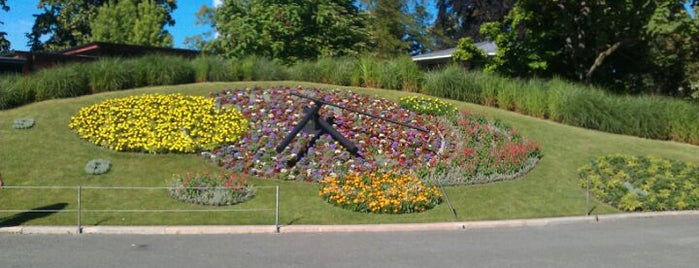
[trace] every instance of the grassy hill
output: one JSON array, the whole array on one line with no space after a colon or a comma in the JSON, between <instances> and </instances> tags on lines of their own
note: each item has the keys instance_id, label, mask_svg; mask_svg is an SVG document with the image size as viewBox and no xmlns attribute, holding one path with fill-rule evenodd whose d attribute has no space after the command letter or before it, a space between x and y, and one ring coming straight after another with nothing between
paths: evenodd
<instances>
[{"instance_id":1,"label":"grassy hill","mask_svg":"<svg viewBox=\"0 0 699 268\"><path fill-rule=\"evenodd\" d=\"M341 87L319 84L288 81L284 82L258 82L206 83L144 88L85 96L76 98L44 101L0 112L0 171L7 186L118 186L123 187L166 186L172 175L190 172L220 173L222 170L201 159L197 155L165 154L120 153L97 147L81 139L68 128L68 121L80 108L109 98L148 93L180 93L206 96L210 92L226 89L256 86L265 87L282 84L290 86L298 85L323 88L343 88L357 92L395 100L411 93L376 89ZM653 155L684 161L699 163L699 147L680 143L652 140L613 134L573 127L497 109L461 102L452 102L460 109L475 111L505 122L542 146L543 158L529 174L516 180L482 185L450 187L446 188L450 202L454 206L459 220L505 219L581 215L585 214L585 191L577 185L577 169L600 155L619 153L639 155ZM273 224L274 190L270 188L259 189L257 197L246 203L227 208L212 208L221 211L214 213L202 213L211 208L179 203L167 197L164 189L139 189L129 188L109 190L86 188L82 191L83 209L93 211L83 214L83 225L154 224ZM411 215L373 215L350 212L327 204L318 197L318 185L308 183L279 181L260 178L251 181L256 186L280 186L281 224L326 224L454 221L454 217L445 203L430 211ZM24 190L8 188L0 189L0 210L26 210L59 204L64 206L64 213L57 213L41 217L29 217L17 223L34 225L43 224L71 225L75 223L75 210L77 206L77 192L75 187L64 189L46 189ZM98 176L86 175L83 169L87 161L97 158L109 159L114 167L109 173ZM34 117L37 125L27 130L12 129L13 120L20 117ZM616 213L616 209L595 202L596 208L592 213ZM193 212L140 213L135 209L188 210ZM18 212L0 212L0 223L18 218ZM130 212L105 212L112 209L131 210Z\"/></svg>"}]
</instances>

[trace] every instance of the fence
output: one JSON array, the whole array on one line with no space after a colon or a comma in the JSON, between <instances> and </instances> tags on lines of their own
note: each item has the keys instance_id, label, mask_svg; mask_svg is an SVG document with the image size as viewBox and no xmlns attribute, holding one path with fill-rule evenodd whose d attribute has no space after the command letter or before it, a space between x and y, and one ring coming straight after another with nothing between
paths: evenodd
<instances>
[{"instance_id":1,"label":"fence","mask_svg":"<svg viewBox=\"0 0 699 268\"><path fill-rule=\"evenodd\" d=\"M231 214L253 214L252 217L242 218L236 216L236 221L254 224L266 223L265 218L269 217L269 223L274 224L276 232L280 231L279 216L279 185L275 186L258 186L254 187L256 194L251 200L231 206L207 206L183 203L167 197L167 191L172 187L106 187L84 186L3 186L0 190L0 216L6 213L12 214L8 217L0 217L0 226L20 225L25 222L56 214L75 215L72 220L65 217L57 217L51 223L67 224L74 221L78 233L82 233L82 229L85 224L85 217L90 217L86 225L98 225L104 222L114 223L117 215L127 215L150 214L150 217L137 217L131 216L127 222L125 216L121 219L126 224L132 224L140 221L146 224L169 224L173 222L170 218L166 218L167 214L178 214L175 224L223 224L232 218ZM184 217L201 214L210 216L216 213L217 217L200 218ZM121 191L128 191L130 194L120 194Z\"/></svg>"}]
</instances>

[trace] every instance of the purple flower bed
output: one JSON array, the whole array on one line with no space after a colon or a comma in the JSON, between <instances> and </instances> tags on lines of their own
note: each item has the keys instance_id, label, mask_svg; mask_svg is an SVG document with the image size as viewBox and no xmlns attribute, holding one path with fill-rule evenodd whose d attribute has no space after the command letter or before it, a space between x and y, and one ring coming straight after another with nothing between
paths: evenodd
<instances>
[{"instance_id":1,"label":"purple flower bed","mask_svg":"<svg viewBox=\"0 0 699 268\"><path fill-rule=\"evenodd\" d=\"M203 155L222 167L256 176L289 180L319 181L332 174L341 175L351 171L365 174L370 172L389 171L403 174L431 170L447 162L452 163L456 156L455 150L482 150L496 152L500 148L489 148L501 144L489 140L478 149L453 146L455 140L462 137L452 124L459 120L444 120L428 115L420 115L400 107L398 103L345 91L275 87L270 89L232 89L210 94L215 98L219 98L221 105L233 105L240 109L250 123L250 129L237 143L220 147ZM312 133L300 132L287 148L279 155L275 149L304 115L304 107L312 107L312 101L291 95L292 91L336 104L427 129L431 133L425 133L413 129L326 105L322 107L319 113L321 117L334 117L334 127L357 146L361 157L353 156L328 135L322 135L294 167L289 167L286 162L304 151L312 138ZM475 169L467 169L474 174L462 174L467 177L476 175L479 171ZM492 157L492 153L476 154L474 156ZM495 126L482 123L486 130ZM476 159L471 162L491 163ZM473 143L477 143L479 137L475 137ZM515 164L514 169L520 169Z\"/></svg>"}]
</instances>

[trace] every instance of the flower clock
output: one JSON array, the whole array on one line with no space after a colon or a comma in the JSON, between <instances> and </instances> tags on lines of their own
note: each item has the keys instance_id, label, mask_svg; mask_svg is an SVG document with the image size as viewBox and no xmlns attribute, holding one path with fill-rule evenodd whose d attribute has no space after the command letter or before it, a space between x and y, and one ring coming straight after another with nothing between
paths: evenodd
<instances>
[{"instance_id":1,"label":"flower clock","mask_svg":"<svg viewBox=\"0 0 699 268\"><path fill-rule=\"evenodd\" d=\"M352 173L367 174L391 171L397 176L415 174L422 180L438 182L445 185L471 184L516 178L531 169L540 157L538 145L501 123L471 113L455 113L445 116L421 114L392 101L346 91L302 88L275 87L268 89L231 89L211 94L222 106L231 105L240 110L250 123L250 131L245 133L238 142L218 147L202 154L207 158L225 168L255 176L288 180L320 181L333 176L340 178ZM313 131L302 131L295 137L290 145L279 154L276 149L283 139L303 117L306 110L314 105L312 100L296 97L290 92L295 92L341 106L427 129L427 133L328 105L323 105L319 113L322 118L332 117L334 128L358 147L360 156L353 156L327 134L315 139ZM300 158L294 165L289 165L290 160ZM448 105L439 101L437 105Z\"/></svg>"},{"instance_id":2,"label":"flower clock","mask_svg":"<svg viewBox=\"0 0 699 268\"><path fill-rule=\"evenodd\" d=\"M188 153L204 150L211 150L223 144L231 144L238 141L243 134L248 130L248 122L241 112L232 107L218 107L211 98L178 94L163 95L159 94L148 94L107 100L101 103L82 108L76 115L71 118L69 125L80 137L100 146L119 151L138 151L152 153L163 153L167 152Z\"/></svg>"}]
</instances>

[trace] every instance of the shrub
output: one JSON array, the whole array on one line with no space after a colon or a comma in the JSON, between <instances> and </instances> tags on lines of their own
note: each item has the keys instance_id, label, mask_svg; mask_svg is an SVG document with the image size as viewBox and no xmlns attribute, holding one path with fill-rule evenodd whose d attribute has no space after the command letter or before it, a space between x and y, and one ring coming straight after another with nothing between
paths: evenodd
<instances>
[{"instance_id":1,"label":"shrub","mask_svg":"<svg viewBox=\"0 0 699 268\"><path fill-rule=\"evenodd\" d=\"M694 209L699 208L699 167L692 163L687 163L650 156L611 155L600 157L579 169L579 184L586 189L589 180L589 191L597 199L625 211L656 211Z\"/></svg>"},{"instance_id":2,"label":"shrub","mask_svg":"<svg viewBox=\"0 0 699 268\"><path fill-rule=\"evenodd\" d=\"M105 58L92 63L88 63L85 67L88 73L88 82L91 93L96 93L108 91L113 91L131 88L135 86L135 72L131 67L126 64L124 60L117 58Z\"/></svg>"},{"instance_id":3,"label":"shrub","mask_svg":"<svg viewBox=\"0 0 699 268\"><path fill-rule=\"evenodd\" d=\"M97 175L104 174L108 172L111 166L111 165L110 161L103 159L95 159L88 161L88 162L85 167L85 172L88 174L93 175Z\"/></svg>"},{"instance_id":4,"label":"shrub","mask_svg":"<svg viewBox=\"0 0 699 268\"><path fill-rule=\"evenodd\" d=\"M33 118L17 118L19 119L15 119L13 124L13 128L18 129L26 129L34 127L35 121Z\"/></svg>"},{"instance_id":5,"label":"shrub","mask_svg":"<svg viewBox=\"0 0 699 268\"><path fill-rule=\"evenodd\" d=\"M441 203L441 194L437 187L424 185L417 177L387 173L378 174L374 173L362 175L357 173L351 173L343 177L328 177L323 180L319 194L322 199L330 203L352 211L391 214L400 214L426 211Z\"/></svg>"},{"instance_id":6,"label":"shrub","mask_svg":"<svg viewBox=\"0 0 699 268\"><path fill-rule=\"evenodd\" d=\"M401 97L399 100L400 106L407 109L415 112L419 114L425 114L441 116L442 115L451 115L457 112L457 108L450 103L444 101L437 98L431 98L408 96L410 97Z\"/></svg>"},{"instance_id":7,"label":"shrub","mask_svg":"<svg viewBox=\"0 0 699 268\"><path fill-rule=\"evenodd\" d=\"M42 69L30 77L26 86L31 86L35 93L35 101L41 101L51 99L63 98L84 95L89 93L89 89L87 81L87 75L82 64L72 64L68 65L47 69Z\"/></svg>"},{"instance_id":8,"label":"shrub","mask_svg":"<svg viewBox=\"0 0 699 268\"><path fill-rule=\"evenodd\" d=\"M249 200L255 196L255 189L250 185L246 184L247 177L243 176L239 176L233 173L227 176L224 173L217 177L212 176L205 174L190 174L192 173L183 176L179 175L175 175L169 187L168 192L168 196L182 202L204 205L219 206L234 205Z\"/></svg>"},{"instance_id":9,"label":"shrub","mask_svg":"<svg viewBox=\"0 0 699 268\"><path fill-rule=\"evenodd\" d=\"M213 99L194 96L186 96L178 94L166 95L153 94L106 100L101 103L82 108L77 115L72 117L69 125L81 138L86 139L95 144L119 151L141 151L154 153L163 152L183 152L188 153L203 149L210 150L219 145L237 141L248 128L248 122L237 109L230 107L216 109Z\"/></svg>"}]
</instances>

